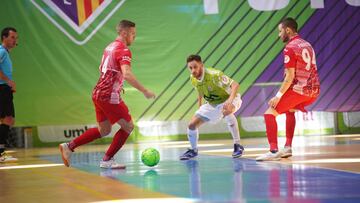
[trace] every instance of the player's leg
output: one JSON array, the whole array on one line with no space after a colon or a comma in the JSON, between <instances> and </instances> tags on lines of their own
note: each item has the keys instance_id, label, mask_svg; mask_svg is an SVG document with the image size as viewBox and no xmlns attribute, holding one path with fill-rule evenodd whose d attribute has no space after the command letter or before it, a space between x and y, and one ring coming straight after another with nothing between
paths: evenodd
<instances>
[{"instance_id":1,"label":"player's leg","mask_svg":"<svg viewBox=\"0 0 360 203\"><path fill-rule=\"evenodd\" d=\"M264 114L265 123L266 127L266 132L269 144L270 144L270 148L269 152L266 153L257 157L256 158L257 161L269 161L280 160L280 156L278 152L277 133L277 126L276 117L278 114L276 110L270 107L271 108L268 108Z\"/></svg>"},{"instance_id":2,"label":"player's leg","mask_svg":"<svg viewBox=\"0 0 360 203\"><path fill-rule=\"evenodd\" d=\"M79 136L74 139L74 140L70 141L68 145L70 150L72 151L76 148L82 145L84 145L93 141L96 139L103 137L109 134L110 134L112 125L110 121L107 118L106 114L104 113L104 109L107 109L106 108L103 104L96 101L94 101L94 103L96 114L96 118L98 122L98 127L92 128L89 129Z\"/></svg>"},{"instance_id":3,"label":"player's leg","mask_svg":"<svg viewBox=\"0 0 360 203\"><path fill-rule=\"evenodd\" d=\"M241 106L242 100L241 102L240 94L238 94L235 98L232 105L224 106L223 109L224 118L227 123L228 128L232 136L234 145L234 150L232 156L235 158L240 157L242 154L244 150L244 147L240 145L240 136L238 122L236 117L234 114L234 112L238 110ZM230 114L224 114L224 112L228 112Z\"/></svg>"},{"instance_id":4,"label":"player's leg","mask_svg":"<svg viewBox=\"0 0 360 203\"><path fill-rule=\"evenodd\" d=\"M111 159L122 147L125 143L127 139L131 133L134 127L134 125L132 121L126 121L125 119L121 119L117 122L121 127L115 134L112 142L105 154L103 158L103 161L107 161Z\"/></svg>"},{"instance_id":5,"label":"player's leg","mask_svg":"<svg viewBox=\"0 0 360 203\"><path fill-rule=\"evenodd\" d=\"M7 140L10 133L10 128L13 124L14 122L14 118L10 116L7 116L1 119L0 128L0 154L4 152L5 151L5 147L6 141Z\"/></svg>"},{"instance_id":6,"label":"player's leg","mask_svg":"<svg viewBox=\"0 0 360 203\"><path fill-rule=\"evenodd\" d=\"M10 128L14 125L15 121L15 113L14 108L12 91L10 87L6 85L1 85L0 88L0 120L1 118L0 127L0 162L4 162L17 161L17 159L5 153L5 145L10 133Z\"/></svg>"},{"instance_id":7,"label":"player's leg","mask_svg":"<svg viewBox=\"0 0 360 203\"><path fill-rule=\"evenodd\" d=\"M198 129L205 121L201 118L195 115L196 116L193 116L188 126L187 132L189 141L190 141L191 147L191 149L197 150L197 145L199 136Z\"/></svg>"},{"instance_id":8,"label":"player's leg","mask_svg":"<svg viewBox=\"0 0 360 203\"><path fill-rule=\"evenodd\" d=\"M125 103L121 102L120 104L113 106L111 111L107 112L107 116L109 119L111 123L115 123L119 124L121 128L116 132L110 145L103 158L103 159L100 164L100 167L105 168L125 168L125 165L120 164L116 163L113 157L122 147L131 133L134 128L134 124L133 124L131 116Z\"/></svg>"},{"instance_id":9,"label":"player's leg","mask_svg":"<svg viewBox=\"0 0 360 203\"><path fill-rule=\"evenodd\" d=\"M232 136L234 145L234 149L232 155L233 158L237 158L243 155L244 148L241 144L240 146L240 135L239 131L238 122L236 117L234 114L230 114L224 118L226 120L227 124L227 126Z\"/></svg>"},{"instance_id":10,"label":"player's leg","mask_svg":"<svg viewBox=\"0 0 360 203\"><path fill-rule=\"evenodd\" d=\"M287 113L286 111L286 142L284 147L280 152L282 158L287 158L291 156L292 156L292 143L294 135L294 132L296 124L295 113L296 109L298 109L302 111L306 111L305 108L305 106L307 106L314 102L316 99L317 98L313 98L301 96L303 98L300 100L304 100L303 102L294 107L294 109L290 109Z\"/></svg>"},{"instance_id":11,"label":"player's leg","mask_svg":"<svg viewBox=\"0 0 360 203\"><path fill-rule=\"evenodd\" d=\"M5 150L6 141L8 138L10 133L10 129L14 124L15 120L12 116L8 116L4 118L3 118L1 123L0 126L0 163L3 162L8 162L17 161L18 159L6 153Z\"/></svg>"},{"instance_id":12,"label":"player's leg","mask_svg":"<svg viewBox=\"0 0 360 203\"><path fill-rule=\"evenodd\" d=\"M287 112L291 109L299 109L303 110L303 106L301 106L304 102L308 101L308 97L298 94L291 90L287 90L281 98L275 109L271 107L266 111L264 115L266 127L266 131L268 139L270 146L270 152L267 153L256 158L256 160L261 161L274 160L278 160L282 157L287 157L283 154L284 150L278 153L277 134L277 127L276 116L283 113Z\"/></svg>"},{"instance_id":13,"label":"player's leg","mask_svg":"<svg viewBox=\"0 0 360 203\"><path fill-rule=\"evenodd\" d=\"M202 118L202 117L198 115L194 115L191 120L188 126L187 133L188 139L190 143L191 148L188 149L184 154L180 156L180 160L187 160L196 157L198 154L198 149L197 147L199 135L198 129L202 124L206 122L205 118Z\"/></svg>"},{"instance_id":14,"label":"player's leg","mask_svg":"<svg viewBox=\"0 0 360 203\"><path fill-rule=\"evenodd\" d=\"M62 157L65 166L69 167L70 166L70 162L71 156L74 151L74 149L82 145L84 145L104 136L108 135L111 131L111 124L102 110L102 107L95 101L93 101L94 103L96 114L96 118L98 122L98 127L92 128L90 128L82 134L74 139L68 143L63 143L59 145L59 147Z\"/></svg>"}]
</instances>

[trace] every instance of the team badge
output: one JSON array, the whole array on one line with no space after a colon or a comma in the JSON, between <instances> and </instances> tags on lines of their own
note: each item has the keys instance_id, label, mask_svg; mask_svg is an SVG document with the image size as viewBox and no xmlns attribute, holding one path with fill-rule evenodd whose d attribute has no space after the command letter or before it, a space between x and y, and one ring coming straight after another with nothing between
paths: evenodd
<instances>
[{"instance_id":1,"label":"team badge","mask_svg":"<svg viewBox=\"0 0 360 203\"><path fill-rule=\"evenodd\" d=\"M223 84L228 84L229 82L229 80L227 76L223 75L221 78Z\"/></svg>"},{"instance_id":2,"label":"team badge","mask_svg":"<svg viewBox=\"0 0 360 203\"><path fill-rule=\"evenodd\" d=\"M208 91L212 91L212 87L210 86L208 86Z\"/></svg>"},{"instance_id":3,"label":"team badge","mask_svg":"<svg viewBox=\"0 0 360 203\"><path fill-rule=\"evenodd\" d=\"M102 26L123 4L126 0L30 0L33 5L44 15L48 18L51 23L53 24L62 32L72 41L76 44L81 45L85 44Z\"/></svg>"},{"instance_id":4,"label":"team badge","mask_svg":"<svg viewBox=\"0 0 360 203\"><path fill-rule=\"evenodd\" d=\"M288 63L290 61L290 57L287 55L285 55L284 59L284 63Z\"/></svg>"}]
</instances>

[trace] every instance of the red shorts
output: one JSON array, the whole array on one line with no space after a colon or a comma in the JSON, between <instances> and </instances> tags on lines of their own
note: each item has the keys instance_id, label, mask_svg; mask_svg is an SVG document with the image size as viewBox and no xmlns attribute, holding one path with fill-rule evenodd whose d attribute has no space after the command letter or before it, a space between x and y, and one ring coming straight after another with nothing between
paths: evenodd
<instances>
[{"instance_id":1,"label":"red shorts","mask_svg":"<svg viewBox=\"0 0 360 203\"><path fill-rule=\"evenodd\" d=\"M109 102L105 102L97 100L93 100L93 101L95 108L97 122L102 122L106 120L109 120L112 125L117 122L121 119L125 119L129 123L132 119L130 114L128 108L124 102L122 101L118 104L110 104Z\"/></svg>"},{"instance_id":2,"label":"red shorts","mask_svg":"<svg viewBox=\"0 0 360 203\"><path fill-rule=\"evenodd\" d=\"M314 102L317 98L318 97L310 97L298 94L292 90L287 90L281 98L275 109L279 114L285 113L291 109L297 109L303 112L308 112L305 110L305 106L307 106Z\"/></svg>"}]
</instances>

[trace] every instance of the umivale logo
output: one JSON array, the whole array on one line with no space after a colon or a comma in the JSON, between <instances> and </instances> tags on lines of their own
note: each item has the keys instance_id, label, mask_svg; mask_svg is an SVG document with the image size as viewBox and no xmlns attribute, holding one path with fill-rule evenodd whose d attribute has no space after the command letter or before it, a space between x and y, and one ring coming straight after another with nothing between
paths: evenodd
<instances>
[{"instance_id":1,"label":"umivale logo","mask_svg":"<svg viewBox=\"0 0 360 203\"><path fill-rule=\"evenodd\" d=\"M53 24L70 39L70 40L79 45L85 44L102 26L122 5L126 0L31 0L31 3L43 14L47 17L52 24Z\"/></svg>"}]
</instances>

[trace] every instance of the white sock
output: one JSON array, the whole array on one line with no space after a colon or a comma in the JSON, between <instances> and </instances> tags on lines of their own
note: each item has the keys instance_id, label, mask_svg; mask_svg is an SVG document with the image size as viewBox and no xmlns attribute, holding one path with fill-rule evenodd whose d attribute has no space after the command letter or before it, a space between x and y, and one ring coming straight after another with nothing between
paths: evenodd
<instances>
[{"instance_id":1,"label":"white sock","mask_svg":"<svg viewBox=\"0 0 360 203\"><path fill-rule=\"evenodd\" d=\"M198 131L197 127L195 130L192 130L188 128L188 139L190 142L192 150L193 149L197 149L198 137Z\"/></svg>"},{"instance_id":2,"label":"white sock","mask_svg":"<svg viewBox=\"0 0 360 203\"><path fill-rule=\"evenodd\" d=\"M240 136L239 132L238 123L236 118L234 114L229 114L231 115L226 116L225 119L228 125L228 128L233 138L234 144L240 144Z\"/></svg>"}]
</instances>

